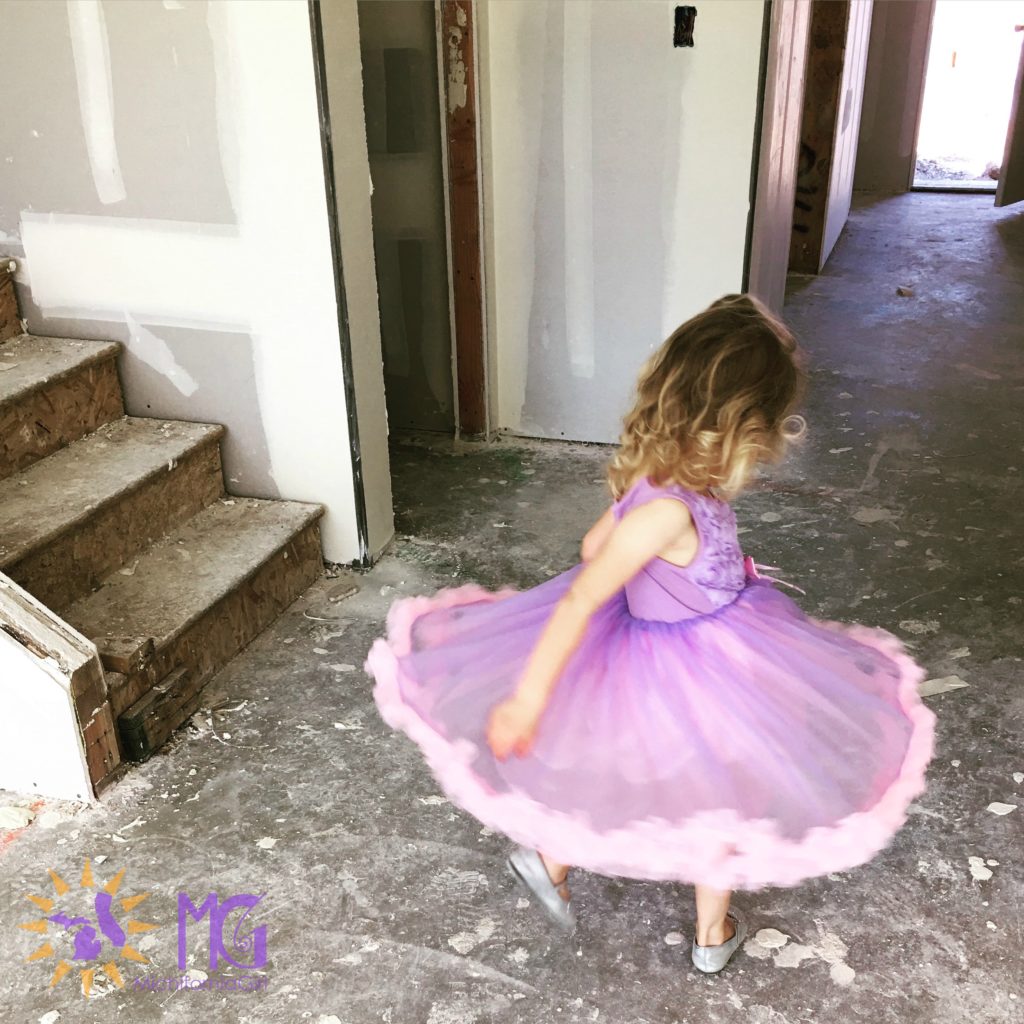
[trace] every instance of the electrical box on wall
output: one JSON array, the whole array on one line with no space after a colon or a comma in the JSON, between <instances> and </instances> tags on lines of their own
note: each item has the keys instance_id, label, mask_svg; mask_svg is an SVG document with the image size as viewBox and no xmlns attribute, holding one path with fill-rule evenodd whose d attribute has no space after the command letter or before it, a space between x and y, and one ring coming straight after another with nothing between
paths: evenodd
<instances>
[{"instance_id":1,"label":"electrical box on wall","mask_svg":"<svg viewBox=\"0 0 1024 1024\"><path fill-rule=\"evenodd\" d=\"M697 11L696 6L676 6L675 11L674 36L673 41L674 47L691 47L695 46L693 36L694 24Z\"/></svg>"}]
</instances>

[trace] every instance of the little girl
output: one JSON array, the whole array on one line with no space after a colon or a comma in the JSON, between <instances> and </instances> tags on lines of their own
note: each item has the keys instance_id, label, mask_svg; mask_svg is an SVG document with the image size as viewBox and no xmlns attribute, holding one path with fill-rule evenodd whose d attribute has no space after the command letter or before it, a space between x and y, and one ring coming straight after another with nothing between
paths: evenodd
<instances>
[{"instance_id":1,"label":"little girl","mask_svg":"<svg viewBox=\"0 0 1024 1024\"><path fill-rule=\"evenodd\" d=\"M809 619L741 554L731 499L749 483L759 462L775 461L803 423L791 415L802 379L792 334L753 298L729 295L681 326L646 365L608 478L615 501L584 538L580 565L528 591L492 593L470 586L397 602L389 615L387 641L377 640L367 662L383 719L415 740L450 800L520 844L509 865L554 920L571 931L576 922L565 879L570 865L609 875L695 883L697 918L692 961L704 973L721 970L745 938L745 924L728 909L731 889L783 885L862 864L883 847L904 822L908 804L920 793L932 746L933 717L916 694L921 672L894 637L882 631Z\"/></svg>"}]
</instances>

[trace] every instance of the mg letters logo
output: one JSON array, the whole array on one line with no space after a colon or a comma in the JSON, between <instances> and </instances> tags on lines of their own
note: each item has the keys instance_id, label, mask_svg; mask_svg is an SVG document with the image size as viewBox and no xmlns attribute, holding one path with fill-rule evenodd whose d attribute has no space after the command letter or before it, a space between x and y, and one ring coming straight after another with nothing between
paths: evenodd
<instances>
[{"instance_id":1,"label":"mg letters logo","mask_svg":"<svg viewBox=\"0 0 1024 1024\"><path fill-rule=\"evenodd\" d=\"M148 892L127 894L124 867L105 882L97 876L92 861L86 859L78 884L71 884L51 869L48 873L52 895L25 894L40 915L18 925L19 929L39 935L39 943L26 958L29 964L48 964L51 990L69 975L78 980L84 998L110 988L165 992L170 990L263 991L267 986L267 927L254 919L264 895L242 893L222 897L212 890L196 901L188 891L179 891L171 911L172 920L144 920L140 917L162 917L159 898ZM168 977L155 970L149 953L171 941L162 934L177 924L176 964L180 975ZM189 966L189 955L208 948L207 972Z\"/></svg>"}]
</instances>

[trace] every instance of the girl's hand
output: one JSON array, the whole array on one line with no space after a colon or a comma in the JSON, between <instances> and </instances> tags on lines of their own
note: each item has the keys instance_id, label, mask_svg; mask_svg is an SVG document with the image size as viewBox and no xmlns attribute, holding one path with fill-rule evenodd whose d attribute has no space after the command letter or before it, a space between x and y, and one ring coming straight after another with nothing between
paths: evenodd
<instances>
[{"instance_id":1,"label":"girl's hand","mask_svg":"<svg viewBox=\"0 0 1024 1024\"><path fill-rule=\"evenodd\" d=\"M525 756L532 747L542 711L516 695L498 704L493 710L489 719L486 734L488 743L497 759L503 761L511 754L520 757Z\"/></svg>"}]
</instances>

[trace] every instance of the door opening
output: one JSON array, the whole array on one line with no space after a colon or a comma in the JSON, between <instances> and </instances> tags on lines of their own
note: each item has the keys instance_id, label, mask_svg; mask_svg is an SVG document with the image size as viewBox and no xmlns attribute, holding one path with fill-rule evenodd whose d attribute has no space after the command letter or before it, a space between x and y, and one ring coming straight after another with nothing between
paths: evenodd
<instances>
[{"instance_id":1,"label":"door opening","mask_svg":"<svg viewBox=\"0 0 1024 1024\"><path fill-rule=\"evenodd\" d=\"M995 192L1001 172L1021 49L1021 37L1014 28L1024 21L1023 0L938 0L935 6L919 128L913 188L944 191Z\"/></svg>"},{"instance_id":2,"label":"door opening","mask_svg":"<svg viewBox=\"0 0 1024 1024\"><path fill-rule=\"evenodd\" d=\"M368 154L372 181L372 216L388 419L391 430L454 433L456 424L452 363L445 200L434 2L430 0L398 0L387 3L359 0L358 11Z\"/></svg>"},{"instance_id":3,"label":"door opening","mask_svg":"<svg viewBox=\"0 0 1024 1024\"><path fill-rule=\"evenodd\" d=\"M357 0L368 154L373 188L371 202L387 407L390 430L480 436L487 433L481 258L480 206L472 8L465 0Z\"/></svg>"}]
</instances>

